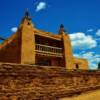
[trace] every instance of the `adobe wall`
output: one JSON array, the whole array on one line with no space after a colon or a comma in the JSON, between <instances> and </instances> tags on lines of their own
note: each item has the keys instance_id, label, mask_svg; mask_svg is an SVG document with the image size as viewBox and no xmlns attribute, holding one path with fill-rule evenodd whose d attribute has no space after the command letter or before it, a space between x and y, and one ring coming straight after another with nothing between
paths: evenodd
<instances>
[{"instance_id":1,"label":"adobe wall","mask_svg":"<svg viewBox=\"0 0 100 100\"><path fill-rule=\"evenodd\" d=\"M20 50L21 46L21 42L20 35L21 34L17 33L13 35L8 39L10 40L5 41L2 45L1 43L0 54L0 62L7 62L16 63L20 63L21 55L21 51Z\"/></svg>"},{"instance_id":2,"label":"adobe wall","mask_svg":"<svg viewBox=\"0 0 100 100\"><path fill-rule=\"evenodd\" d=\"M100 71L93 71L83 70L85 71L79 70L78 71L70 70L70 71L60 67L52 67L34 66L30 65L6 64L0 64L0 80L3 80L1 81L0 82L0 100L58 100L61 98L76 95L76 94L78 95L82 93L91 90L89 91L96 89L100 89Z\"/></svg>"},{"instance_id":3,"label":"adobe wall","mask_svg":"<svg viewBox=\"0 0 100 100\"><path fill-rule=\"evenodd\" d=\"M86 59L80 58L75 58L74 56L74 64L73 69L76 69L76 64L78 64L79 68L77 69L81 69L86 70L87 69L88 70L89 69L88 62Z\"/></svg>"},{"instance_id":4,"label":"adobe wall","mask_svg":"<svg viewBox=\"0 0 100 100\"><path fill-rule=\"evenodd\" d=\"M73 69L73 65L74 61L73 60L73 56L71 44L71 41L68 35L64 33L62 33L62 37L64 49L63 52L64 56L65 64L66 69Z\"/></svg>"}]
</instances>

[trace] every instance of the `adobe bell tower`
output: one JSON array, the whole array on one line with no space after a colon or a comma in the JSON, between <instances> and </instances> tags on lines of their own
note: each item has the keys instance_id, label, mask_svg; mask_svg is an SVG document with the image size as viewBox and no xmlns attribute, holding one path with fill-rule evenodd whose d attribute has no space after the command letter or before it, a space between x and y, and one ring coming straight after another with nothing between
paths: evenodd
<instances>
[{"instance_id":1,"label":"adobe bell tower","mask_svg":"<svg viewBox=\"0 0 100 100\"><path fill-rule=\"evenodd\" d=\"M60 25L59 36L60 34L63 42L63 48L64 46L63 51L63 52L65 64L66 69L72 69L73 67L73 56L72 52L71 41L68 35L68 34L65 33L64 25L62 24Z\"/></svg>"},{"instance_id":2,"label":"adobe bell tower","mask_svg":"<svg viewBox=\"0 0 100 100\"><path fill-rule=\"evenodd\" d=\"M31 18L30 18L28 10L25 12L25 14L20 25L19 30L20 28L21 40L21 63L24 64L35 64L35 38L34 31L34 27L32 23Z\"/></svg>"}]
</instances>

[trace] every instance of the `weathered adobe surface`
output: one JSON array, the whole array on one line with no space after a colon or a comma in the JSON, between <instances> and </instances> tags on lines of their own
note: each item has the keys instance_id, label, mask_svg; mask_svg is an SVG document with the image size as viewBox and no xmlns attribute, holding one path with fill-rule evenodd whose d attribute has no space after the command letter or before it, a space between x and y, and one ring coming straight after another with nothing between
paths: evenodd
<instances>
[{"instance_id":1,"label":"weathered adobe surface","mask_svg":"<svg viewBox=\"0 0 100 100\"><path fill-rule=\"evenodd\" d=\"M78 95L82 93L91 90L89 91L96 89L100 89L100 71L85 71L80 70L76 71L70 71L60 67L48 67L28 65L9 64L0 64L0 100L59 100L59 98L67 97L68 96L72 96L78 94Z\"/></svg>"}]
</instances>

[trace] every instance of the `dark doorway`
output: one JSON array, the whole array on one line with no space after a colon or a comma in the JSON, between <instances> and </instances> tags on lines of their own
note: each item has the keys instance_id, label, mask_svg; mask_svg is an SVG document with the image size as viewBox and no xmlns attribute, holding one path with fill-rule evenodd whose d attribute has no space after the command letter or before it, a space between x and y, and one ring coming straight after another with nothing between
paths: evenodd
<instances>
[{"instance_id":1,"label":"dark doorway","mask_svg":"<svg viewBox=\"0 0 100 100\"><path fill-rule=\"evenodd\" d=\"M76 69L79 69L79 64L76 64Z\"/></svg>"},{"instance_id":2,"label":"dark doorway","mask_svg":"<svg viewBox=\"0 0 100 100\"><path fill-rule=\"evenodd\" d=\"M51 66L51 60L49 59L45 59L41 58L43 59L38 59L37 65L46 66Z\"/></svg>"}]
</instances>

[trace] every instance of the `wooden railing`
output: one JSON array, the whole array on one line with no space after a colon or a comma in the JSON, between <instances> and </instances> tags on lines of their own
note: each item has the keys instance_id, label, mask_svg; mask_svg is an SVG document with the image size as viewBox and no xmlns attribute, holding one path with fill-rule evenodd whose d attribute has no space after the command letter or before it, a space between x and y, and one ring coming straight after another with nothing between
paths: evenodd
<instances>
[{"instance_id":1,"label":"wooden railing","mask_svg":"<svg viewBox=\"0 0 100 100\"><path fill-rule=\"evenodd\" d=\"M50 55L50 54L53 55L62 57L62 48L61 48L50 46L40 44L36 44L36 52L39 53L45 54L43 53Z\"/></svg>"}]
</instances>

